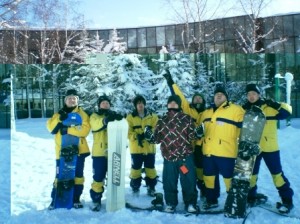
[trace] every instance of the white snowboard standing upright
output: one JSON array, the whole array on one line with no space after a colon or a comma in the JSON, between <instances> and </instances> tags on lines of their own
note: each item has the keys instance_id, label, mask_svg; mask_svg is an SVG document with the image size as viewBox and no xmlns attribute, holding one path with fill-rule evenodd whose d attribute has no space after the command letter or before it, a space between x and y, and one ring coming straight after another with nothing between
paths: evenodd
<instances>
[{"instance_id":1,"label":"white snowboard standing upright","mask_svg":"<svg viewBox=\"0 0 300 224\"><path fill-rule=\"evenodd\" d=\"M128 124L126 119L122 119L121 121L117 121L109 122L107 130L108 130L108 171L106 201L106 211L111 212L116 211L125 207L125 172L126 152L127 140L128 128Z\"/></svg>"}]
</instances>

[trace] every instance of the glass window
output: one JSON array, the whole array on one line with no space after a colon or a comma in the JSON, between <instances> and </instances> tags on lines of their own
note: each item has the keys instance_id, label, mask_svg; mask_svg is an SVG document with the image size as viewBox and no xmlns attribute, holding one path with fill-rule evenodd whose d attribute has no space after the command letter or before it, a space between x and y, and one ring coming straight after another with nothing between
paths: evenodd
<instances>
[{"instance_id":1,"label":"glass window","mask_svg":"<svg viewBox=\"0 0 300 224\"><path fill-rule=\"evenodd\" d=\"M149 27L149 29L148 27L146 31L147 33L147 47L155 47L156 45L156 38L155 27Z\"/></svg>"},{"instance_id":2,"label":"glass window","mask_svg":"<svg viewBox=\"0 0 300 224\"><path fill-rule=\"evenodd\" d=\"M126 42L127 43L128 42L127 35L127 29L122 29L118 30L118 36L123 39L121 39L122 42Z\"/></svg>"},{"instance_id":3,"label":"glass window","mask_svg":"<svg viewBox=\"0 0 300 224\"><path fill-rule=\"evenodd\" d=\"M300 28L299 30L300 24L300 14L296 15L293 16L294 20L294 35L300 35Z\"/></svg>"},{"instance_id":4,"label":"glass window","mask_svg":"<svg viewBox=\"0 0 300 224\"><path fill-rule=\"evenodd\" d=\"M263 28L265 34L270 32L273 28L274 24L273 23L273 18L271 17L266 18L264 19ZM273 39L273 31L264 38L266 39Z\"/></svg>"},{"instance_id":5,"label":"glass window","mask_svg":"<svg viewBox=\"0 0 300 224\"><path fill-rule=\"evenodd\" d=\"M295 39L295 45L296 53L300 53L300 37L296 38Z\"/></svg>"},{"instance_id":6,"label":"glass window","mask_svg":"<svg viewBox=\"0 0 300 224\"><path fill-rule=\"evenodd\" d=\"M224 45L224 41L219 41L215 43L215 48L216 52L220 53L224 53L225 51Z\"/></svg>"},{"instance_id":7,"label":"glass window","mask_svg":"<svg viewBox=\"0 0 300 224\"><path fill-rule=\"evenodd\" d=\"M99 38L103 40L104 41L110 40L109 39L109 30L99 30L98 32Z\"/></svg>"},{"instance_id":8,"label":"glass window","mask_svg":"<svg viewBox=\"0 0 300 224\"><path fill-rule=\"evenodd\" d=\"M204 41L207 42L214 41L214 25L213 21L208 20L210 21L205 21L204 24L205 24L204 33L204 39L205 37Z\"/></svg>"},{"instance_id":9,"label":"glass window","mask_svg":"<svg viewBox=\"0 0 300 224\"><path fill-rule=\"evenodd\" d=\"M165 27L156 27L156 36L157 46L164 46L165 44Z\"/></svg>"},{"instance_id":10,"label":"glass window","mask_svg":"<svg viewBox=\"0 0 300 224\"><path fill-rule=\"evenodd\" d=\"M175 41L175 44L177 45L181 45L183 44L183 40L185 44L186 42L187 44L186 36L186 32L185 32L186 30L184 24L180 24L176 25ZM182 34L184 31L184 40L182 38Z\"/></svg>"},{"instance_id":11,"label":"glass window","mask_svg":"<svg viewBox=\"0 0 300 224\"><path fill-rule=\"evenodd\" d=\"M236 51L236 41L234 40L226 40L225 43L225 52L228 53L235 53Z\"/></svg>"},{"instance_id":12,"label":"glass window","mask_svg":"<svg viewBox=\"0 0 300 224\"><path fill-rule=\"evenodd\" d=\"M146 29L144 28L139 28L138 30L137 28L138 36L137 34L138 38L138 45L139 49L141 47L146 47Z\"/></svg>"},{"instance_id":13,"label":"glass window","mask_svg":"<svg viewBox=\"0 0 300 224\"><path fill-rule=\"evenodd\" d=\"M199 42L204 42L204 31L205 23L203 22L199 22L201 23L195 23L194 28L195 32L194 30L194 35L198 41L199 40L201 41Z\"/></svg>"},{"instance_id":14,"label":"glass window","mask_svg":"<svg viewBox=\"0 0 300 224\"><path fill-rule=\"evenodd\" d=\"M235 39L233 27L234 27L234 19L232 18L225 18L224 21L225 36L225 40L234 39Z\"/></svg>"},{"instance_id":15,"label":"glass window","mask_svg":"<svg viewBox=\"0 0 300 224\"><path fill-rule=\"evenodd\" d=\"M170 46L174 46L175 44L175 26L167 26L165 27L166 37L166 45Z\"/></svg>"},{"instance_id":16,"label":"glass window","mask_svg":"<svg viewBox=\"0 0 300 224\"><path fill-rule=\"evenodd\" d=\"M284 35L291 36L295 35L294 34L293 29L293 17L291 16L283 16Z\"/></svg>"},{"instance_id":17,"label":"glass window","mask_svg":"<svg viewBox=\"0 0 300 224\"><path fill-rule=\"evenodd\" d=\"M274 37L275 39L280 38L283 36L283 30L282 17L274 17L274 23L275 27L273 33L274 31Z\"/></svg>"},{"instance_id":18,"label":"glass window","mask_svg":"<svg viewBox=\"0 0 300 224\"><path fill-rule=\"evenodd\" d=\"M274 41L272 40L267 39L265 40L264 41L265 49L265 53L274 53L274 49L272 45L270 44Z\"/></svg>"},{"instance_id":19,"label":"glass window","mask_svg":"<svg viewBox=\"0 0 300 224\"><path fill-rule=\"evenodd\" d=\"M149 46L147 49L147 53L150 54L155 54L156 52L156 48L154 47L150 48Z\"/></svg>"},{"instance_id":20,"label":"glass window","mask_svg":"<svg viewBox=\"0 0 300 224\"><path fill-rule=\"evenodd\" d=\"M294 38L289 38L287 41L283 42L285 51L285 53L294 53L295 48L294 43Z\"/></svg>"},{"instance_id":21,"label":"glass window","mask_svg":"<svg viewBox=\"0 0 300 224\"><path fill-rule=\"evenodd\" d=\"M137 46L137 36L136 29L129 29L128 32L128 47L131 48L136 48Z\"/></svg>"},{"instance_id":22,"label":"glass window","mask_svg":"<svg viewBox=\"0 0 300 224\"><path fill-rule=\"evenodd\" d=\"M277 53L284 53L284 47L283 43L278 43L274 45L274 52ZM279 40L274 40L277 41Z\"/></svg>"},{"instance_id":23,"label":"glass window","mask_svg":"<svg viewBox=\"0 0 300 224\"><path fill-rule=\"evenodd\" d=\"M215 36L215 40L218 41L224 40L224 27L223 20L221 19L219 19L215 21L215 30L216 28Z\"/></svg>"}]
</instances>

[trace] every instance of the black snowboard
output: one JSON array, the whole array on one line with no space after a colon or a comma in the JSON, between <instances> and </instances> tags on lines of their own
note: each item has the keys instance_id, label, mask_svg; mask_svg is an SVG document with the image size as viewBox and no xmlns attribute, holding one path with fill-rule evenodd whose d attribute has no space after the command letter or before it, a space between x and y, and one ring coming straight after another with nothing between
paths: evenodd
<instances>
[{"instance_id":1,"label":"black snowboard","mask_svg":"<svg viewBox=\"0 0 300 224\"><path fill-rule=\"evenodd\" d=\"M243 123L241 130L239 141L238 152L238 156L236 160L233 176L230 189L226 200L224 209L224 213L226 217L239 218L244 218L247 214L247 197L250 187L250 180L252 172L256 157L259 152L258 151L248 147L253 143L259 144L266 120L265 116L262 111L259 107L254 106L249 110L247 110L244 116Z\"/></svg>"}]
</instances>

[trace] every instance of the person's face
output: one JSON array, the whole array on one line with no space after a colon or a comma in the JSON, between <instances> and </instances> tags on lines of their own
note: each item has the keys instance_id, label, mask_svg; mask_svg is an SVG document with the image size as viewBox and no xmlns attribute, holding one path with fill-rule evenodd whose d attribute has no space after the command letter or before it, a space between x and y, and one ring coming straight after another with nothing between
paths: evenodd
<instances>
[{"instance_id":1,"label":"person's face","mask_svg":"<svg viewBox=\"0 0 300 224\"><path fill-rule=\"evenodd\" d=\"M101 109L110 109L110 103L107 101L105 100L101 102L99 106Z\"/></svg>"},{"instance_id":2,"label":"person's face","mask_svg":"<svg viewBox=\"0 0 300 224\"><path fill-rule=\"evenodd\" d=\"M144 105L143 101L138 101L136 107L138 112L144 112L145 105Z\"/></svg>"},{"instance_id":3,"label":"person's face","mask_svg":"<svg viewBox=\"0 0 300 224\"><path fill-rule=\"evenodd\" d=\"M71 96L67 96L65 99L65 103L67 107L73 107L78 105L78 97L73 95L69 95Z\"/></svg>"},{"instance_id":4,"label":"person's face","mask_svg":"<svg viewBox=\"0 0 300 224\"><path fill-rule=\"evenodd\" d=\"M254 103L260 98L260 94L259 94L255 91L249 91L247 94L247 99L250 103Z\"/></svg>"},{"instance_id":5,"label":"person's face","mask_svg":"<svg viewBox=\"0 0 300 224\"><path fill-rule=\"evenodd\" d=\"M195 104L202 104L203 102L203 98L200 96L196 95L194 98L192 103Z\"/></svg>"},{"instance_id":6,"label":"person's face","mask_svg":"<svg viewBox=\"0 0 300 224\"><path fill-rule=\"evenodd\" d=\"M217 107L218 107L222 104L227 100L226 96L221 92L217 92L214 96L214 102Z\"/></svg>"},{"instance_id":7,"label":"person's face","mask_svg":"<svg viewBox=\"0 0 300 224\"><path fill-rule=\"evenodd\" d=\"M170 101L172 102L168 103L168 109L178 109L179 107L177 103L174 101Z\"/></svg>"}]
</instances>

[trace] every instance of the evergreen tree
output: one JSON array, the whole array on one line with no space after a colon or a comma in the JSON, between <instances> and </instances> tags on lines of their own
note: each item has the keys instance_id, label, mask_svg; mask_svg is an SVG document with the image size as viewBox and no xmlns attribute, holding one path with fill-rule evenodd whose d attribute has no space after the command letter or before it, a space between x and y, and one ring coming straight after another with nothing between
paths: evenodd
<instances>
[{"instance_id":1,"label":"evergreen tree","mask_svg":"<svg viewBox=\"0 0 300 224\"><path fill-rule=\"evenodd\" d=\"M108 55L108 63L109 75L106 80L106 84L111 91L105 93L110 96L113 106L114 110L123 113L129 113L133 108L132 99L138 94L139 94L145 97L147 101L152 99L152 85L150 81L153 73L141 60L140 56L136 54L121 54L117 55Z\"/></svg>"},{"instance_id":2,"label":"evergreen tree","mask_svg":"<svg viewBox=\"0 0 300 224\"><path fill-rule=\"evenodd\" d=\"M188 100L191 100L192 96L195 92L195 87L196 81L195 83L196 78L194 73L193 66L189 57L189 54L176 53L172 53L169 55L170 59L166 62L158 60L155 62L161 64L161 69L158 75L152 77L152 82L154 83L154 87L155 95L157 100L153 106L155 110L159 110L159 113L166 111L166 105L167 99L171 94L170 90L165 79L164 80L163 76L168 68L172 76L173 80L181 89Z\"/></svg>"}]
</instances>

